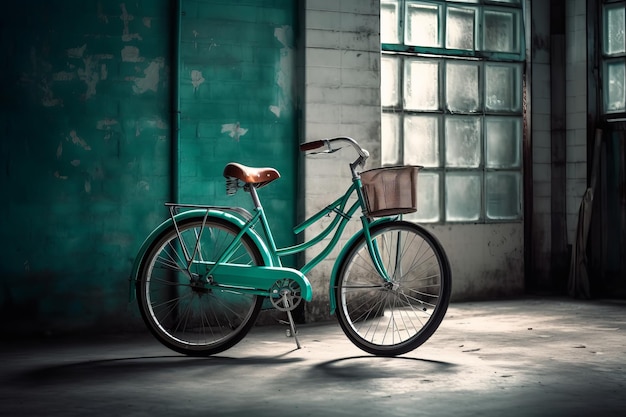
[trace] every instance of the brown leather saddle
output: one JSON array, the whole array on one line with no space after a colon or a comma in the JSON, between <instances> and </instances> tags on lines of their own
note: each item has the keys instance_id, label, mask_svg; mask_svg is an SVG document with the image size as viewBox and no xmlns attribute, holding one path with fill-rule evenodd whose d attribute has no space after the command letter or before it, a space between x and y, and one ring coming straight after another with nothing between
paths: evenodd
<instances>
[{"instance_id":1,"label":"brown leather saddle","mask_svg":"<svg viewBox=\"0 0 626 417\"><path fill-rule=\"evenodd\" d=\"M242 164L231 162L225 166L223 174L225 178L235 178L247 184L250 184L257 188L260 188L281 177L280 174L276 169L267 167L259 168L246 166Z\"/></svg>"}]
</instances>

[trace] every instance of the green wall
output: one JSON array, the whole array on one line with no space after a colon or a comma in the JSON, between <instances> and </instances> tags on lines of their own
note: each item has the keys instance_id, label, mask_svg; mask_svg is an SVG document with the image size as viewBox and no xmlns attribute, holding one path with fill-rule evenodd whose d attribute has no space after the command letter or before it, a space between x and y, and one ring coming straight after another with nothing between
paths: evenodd
<instances>
[{"instance_id":1,"label":"green wall","mask_svg":"<svg viewBox=\"0 0 626 417\"><path fill-rule=\"evenodd\" d=\"M296 169L298 140L296 133L293 78L295 62L294 27L296 2L289 0L220 1L216 0L193 1L182 0L180 87L181 125L180 144L180 201L251 207L249 195L240 191L236 196L227 196L222 172L226 163L234 161L253 166L270 166L278 169L282 177L267 187L260 190L260 196L276 233L275 237L280 246L294 243L292 230L295 220Z\"/></svg>"},{"instance_id":2,"label":"green wall","mask_svg":"<svg viewBox=\"0 0 626 417\"><path fill-rule=\"evenodd\" d=\"M180 83L174 89L173 46L176 24L173 2L158 0L130 2L62 0L48 2L29 0L7 4L0 20L0 44L4 57L0 69L0 128L4 134L0 144L0 236L3 242L0 257L0 329L4 331L41 334L79 331L120 330L138 327L136 306L128 303L128 275L133 257L147 233L167 215L162 203L171 201L177 188L180 201L231 205L235 200L226 200L221 170L227 160L273 165L288 174L294 171L295 140L291 90L278 81L278 69L293 70L283 56L290 53L274 34L275 28L292 25L294 13L291 1L259 1L241 9L242 2L182 2ZM292 224L294 183L280 180L270 193L270 212L283 214L284 226ZM181 116L179 156L171 153L176 140L171 134L174 111L170 94L180 89ZM238 138L222 133L223 125L237 123L248 132ZM194 87L190 70L202 71L204 82ZM285 106L280 118L268 110L270 105ZM173 160L181 161L179 174L172 172Z\"/></svg>"}]
</instances>

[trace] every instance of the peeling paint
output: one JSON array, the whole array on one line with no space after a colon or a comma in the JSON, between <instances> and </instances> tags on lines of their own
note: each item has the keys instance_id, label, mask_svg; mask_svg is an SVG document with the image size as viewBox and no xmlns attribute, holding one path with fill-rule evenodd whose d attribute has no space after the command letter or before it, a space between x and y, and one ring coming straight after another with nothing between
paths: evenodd
<instances>
[{"instance_id":1,"label":"peeling paint","mask_svg":"<svg viewBox=\"0 0 626 417\"><path fill-rule=\"evenodd\" d=\"M150 186L148 182L143 180L137 183L137 188L144 191L148 191L150 190Z\"/></svg>"},{"instance_id":2,"label":"peeling paint","mask_svg":"<svg viewBox=\"0 0 626 417\"><path fill-rule=\"evenodd\" d=\"M292 84L292 67L294 51L291 46L293 37L292 28L287 25L275 28L274 33L275 38L283 45L280 51L280 57L279 67L276 76L276 82L280 89L280 93L278 96L278 103L269 106L269 110L277 117L280 117L282 111L287 109L289 104L288 102L291 95L290 91Z\"/></svg>"},{"instance_id":3,"label":"peeling paint","mask_svg":"<svg viewBox=\"0 0 626 417\"><path fill-rule=\"evenodd\" d=\"M70 163L72 166L77 167L81 164L80 160L72 160Z\"/></svg>"},{"instance_id":4,"label":"peeling paint","mask_svg":"<svg viewBox=\"0 0 626 417\"><path fill-rule=\"evenodd\" d=\"M127 62L143 62L144 58L140 56L140 51L138 47L132 46L126 46L122 49L121 53L122 61Z\"/></svg>"},{"instance_id":5,"label":"peeling paint","mask_svg":"<svg viewBox=\"0 0 626 417\"><path fill-rule=\"evenodd\" d=\"M271 112L275 114L276 117L280 117L281 110L279 106L270 105L269 108Z\"/></svg>"},{"instance_id":6,"label":"peeling paint","mask_svg":"<svg viewBox=\"0 0 626 417\"><path fill-rule=\"evenodd\" d=\"M103 11L101 2L99 0L97 7L97 11L98 19L108 24L108 18L107 16Z\"/></svg>"},{"instance_id":7,"label":"peeling paint","mask_svg":"<svg viewBox=\"0 0 626 417\"><path fill-rule=\"evenodd\" d=\"M80 47L73 48L67 49L67 54L69 58L82 58L87 47L86 43Z\"/></svg>"},{"instance_id":8,"label":"peeling paint","mask_svg":"<svg viewBox=\"0 0 626 417\"><path fill-rule=\"evenodd\" d=\"M58 160L62 155L63 151L63 145L60 141L56 151L56 156Z\"/></svg>"},{"instance_id":9,"label":"peeling paint","mask_svg":"<svg viewBox=\"0 0 626 417\"><path fill-rule=\"evenodd\" d=\"M97 122L96 127L97 130L105 131L106 133L103 140L107 141L112 137L113 129L113 127L118 127L119 124L117 120L106 118L108 119L104 119ZM119 129L115 129L118 130L119 132Z\"/></svg>"},{"instance_id":10,"label":"peeling paint","mask_svg":"<svg viewBox=\"0 0 626 417\"><path fill-rule=\"evenodd\" d=\"M83 148L85 150L90 152L91 148L83 139L78 136L75 130L71 130L69 136L67 139L73 141L71 142Z\"/></svg>"},{"instance_id":11,"label":"peeling paint","mask_svg":"<svg viewBox=\"0 0 626 417\"><path fill-rule=\"evenodd\" d=\"M60 171L55 171L54 176L59 179L63 180L67 180L68 178L68 176L61 175L59 172Z\"/></svg>"},{"instance_id":12,"label":"peeling paint","mask_svg":"<svg viewBox=\"0 0 626 417\"><path fill-rule=\"evenodd\" d=\"M84 69L79 68L78 73L79 79L85 82L87 89L84 96L86 100L88 99L96 94L96 86L100 79L100 75L96 68L96 62L93 62L91 57L87 56L89 57L84 58L83 62L85 66Z\"/></svg>"},{"instance_id":13,"label":"peeling paint","mask_svg":"<svg viewBox=\"0 0 626 417\"><path fill-rule=\"evenodd\" d=\"M107 130L111 129L112 126L117 125L118 125L118 121L114 119L107 118L97 122L96 127L99 130Z\"/></svg>"},{"instance_id":14,"label":"peeling paint","mask_svg":"<svg viewBox=\"0 0 626 417\"><path fill-rule=\"evenodd\" d=\"M198 43L197 45L197 40L196 40L199 34L199 32L195 30L192 31L192 32L194 39L194 49L197 49Z\"/></svg>"},{"instance_id":15,"label":"peeling paint","mask_svg":"<svg viewBox=\"0 0 626 417\"><path fill-rule=\"evenodd\" d=\"M241 126L239 122L232 124L223 124L222 126L221 133L229 133L229 136L237 141L239 141L240 137L245 135L248 131L248 129L239 127Z\"/></svg>"},{"instance_id":16,"label":"peeling paint","mask_svg":"<svg viewBox=\"0 0 626 417\"><path fill-rule=\"evenodd\" d=\"M160 69L164 67L164 58L157 58L150 63L148 67L143 71L146 77L140 78L135 78L134 80L133 91L137 94L142 94L148 91L158 92L158 85L160 78Z\"/></svg>"},{"instance_id":17,"label":"peeling paint","mask_svg":"<svg viewBox=\"0 0 626 417\"><path fill-rule=\"evenodd\" d=\"M153 129L169 130L168 124L161 118L154 118L156 119L142 120L135 121L135 136L138 137L141 135L143 128L147 127ZM163 139L165 136L157 136L158 139Z\"/></svg>"},{"instance_id":18,"label":"peeling paint","mask_svg":"<svg viewBox=\"0 0 626 417\"><path fill-rule=\"evenodd\" d=\"M60 71L53 74L52 75L52 80L55 81L70 81L75 79L77 75L73 72L65 71Z\"/></svg>"},{"instance_id":19,"label":"peeling paint","mask_svg":"<svg viewBox=\"0 0 626 417\"><path fill-rule=\"evenodd\" d=\"M120 5L122 12L119 18L123 21L124 29L123 27L122 40L125 41L130 41L134 39L142 40L141 36L137 33L133 34L130 34L129 23L134 20L134 16L128 13L126 8L125 3L121 3Z\"/></svg>"},{"instance_id":20,"label":"peeling paint","mask_svg":"<svg viewBox=\"0 0 626 417\"><path fill-rule=\"evenodd\" d=\"M169 127L167 123L161 118L154 118L156 119L146 120L144 123L150 127L152 128L163 129L168 129Z\"/></svg>"},{"instance_id":21,"label":"peeling paint","mask_svg":"<svg viewBox=\"0 0 626 417\"><path fill-rule=\"evenodd\" d=\"M202 72L197 70L192 70L191 73L191 82L194 87L194 92L198 90L198 88L201 84L205 82L205 78L203 76Z\"/></svg>"},{"instance_id":22,"label":"peeling paint","mask_svg":"<svg viewBox=\"0 0 626 417\"><path fill-rule=\"evenodd\" d=\"M143 23L145 27L150 28L151 28L151 26L152 18L148 17L144 17L142 20Z\"/></svg>"},{"instance_id":23,"label":"peeling paint","mask_svg":"<svg viewBox=\"0 0 626 417\"><path fill-rule=\"evenodd\" d=\"M43 107L57 107L55 106L63 107L63 101L59 99L55 98L54 93L47 83L41 86L43 92L42 103Z\"/></svg>"},{"instance_id":24,"label":"peeling paint","mask_svg":"<svg viewBox=\"0 0 626 417\"><path fill-rule=\"evenodd\" d=\"M169 127L168 123L164 120L160 118L157 118L155 122L155 127L161 129L169 129Z\"/></svg>"},{"instance_id":25,"label":"peeling paint","mask_svg":"<svg viewBox=\"0 0 626 417\"><path fill-rule=\"evenodd\" d=\"M84 187L86 193L91 193L91 182L89 180L85 180Z\"/></svg>"}]
</instances>

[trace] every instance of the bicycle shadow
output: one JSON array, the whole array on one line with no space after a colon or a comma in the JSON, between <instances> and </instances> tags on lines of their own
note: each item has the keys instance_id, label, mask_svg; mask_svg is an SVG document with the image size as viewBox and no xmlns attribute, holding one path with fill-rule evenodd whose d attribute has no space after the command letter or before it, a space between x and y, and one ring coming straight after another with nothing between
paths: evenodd
<instances>
[{"instance_id":1,"label":"bicycle shadow","mask_svg":"<svg viewBox=\"0 0 626 417\"><path fill-rule=\"evenodd\" d=\"M192 357L181 355L168 355L146 356L90 360L40 366L33 366L32 368L15 372L10 378L13 383L31 386L57 385L66 383L75 385L77 381L86 384L118 381L129 377L138 378L145 376L151 377L162 373L181 372L192 372L205 373L209 370L214 371L226 366L262 367L286 365L301 362L302 358L286 357L291 351L277 356L267 357L260 356L241 358L222 356Z\"/></svg>"},{"instance_id":2,"label":"bicycle shadow","mask_svg":"<svg viewBox=\"0 0 626 417\"><path fill-rule=\"evenodd\" d=\"M428 359L398 356L399 357L384 357L363 355L341 358L327 361L314 365L309 372L311 378L331 378L351 380L359 380L390 378L414 378L421 373L425 375L443 374L456 373L457 364L441 361Z\"/></svg>"}]
</instances>

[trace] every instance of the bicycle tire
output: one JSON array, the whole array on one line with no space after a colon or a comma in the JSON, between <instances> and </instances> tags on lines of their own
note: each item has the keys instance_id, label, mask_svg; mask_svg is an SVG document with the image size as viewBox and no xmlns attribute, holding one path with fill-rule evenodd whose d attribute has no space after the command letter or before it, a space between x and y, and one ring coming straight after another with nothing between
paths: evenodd
<instances>
[{"instance_id":1,"label":"bicycle tire","mask_svg":"<svg viewBox=\"0 0 626 417\"><path fill-rule=\"evenodd\" d=\"M391 279L387 284L376 270L369 254L364 235L354 242L341 262L334 290L337 302L337 316L340 326L351 342L364 351L379 356L396 356L412 351L428 340L438 328L446 313L451 293L451 273L448 259L439 241L422 227L406 221L391 221L375 225L371 230L372 239L378 246L384 266Z\"/></svg>"},{"instance_id":2,"label":"bicycle tire","mask_svg":"<svg viewBox=\"0 0 626 417\"><path fill-rule=\"evenodd\" d=\"M193 253L196 260L214 262L226 246L231 243L240 231L240 227L222 219L202 216L185 219L177 224L178 232L173 224L157 238L148 250L141 263L136 288L139 310L146 325L156 339L171 350L190 356L208 356L228 349L240 341L255 323L261 309L264 297L242 293L235 290L217 290L210 288L198 279L199 275L192 270L188 273L182 247L186 245L188 252ZM239 246L229 262L256 265L264 265L260 250L248 235L243 235Z\"/></svg>"}]
</instances>

